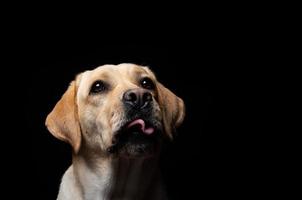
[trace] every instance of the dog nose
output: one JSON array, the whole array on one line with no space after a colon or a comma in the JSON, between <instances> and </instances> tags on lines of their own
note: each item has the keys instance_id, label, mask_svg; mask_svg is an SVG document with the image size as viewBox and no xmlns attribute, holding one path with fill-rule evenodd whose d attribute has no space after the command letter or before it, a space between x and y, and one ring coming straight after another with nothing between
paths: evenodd
<instances>
[{"instance_id":1,"label":"dog nose","mask_svg":"<svg viewBox=\"0 0 302 200\"><path fill-rule=\"evenodd\" d=\"M125 92L123 96L123 102L134 107L141 108L143 108L149 105L152 100L152 96L150 92L144 89L138 88L136 89L132 89Z\"/></svg>"}]
</instances>

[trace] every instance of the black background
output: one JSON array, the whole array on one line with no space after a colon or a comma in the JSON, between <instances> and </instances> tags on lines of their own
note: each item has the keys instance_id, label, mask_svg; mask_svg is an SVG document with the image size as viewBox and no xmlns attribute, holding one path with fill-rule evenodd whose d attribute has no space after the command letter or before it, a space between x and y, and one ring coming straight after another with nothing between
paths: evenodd
<instances>
[{"instance_id":1,"label":"black background","mask_svg":"<svg viewBox=\"0 0 302 200\"><path fill-rule=\"evenodd\" d=\"M159 27L148 21L132 26L127 23L116 25L115 20L107 21L109 28L101 22L94 24L79 23L78 19L50 23L49 19L31 24L27 22L37 17L30 18L14 27L14 22L9 27L15 28L4 37L2 85L1 89L3 102L2 114L6 119L3 124L4 130L2 134L3 180L12 199L22 198L39 199L55 199L57 194L61 177L71 162L70 146L54 138L47 130L44 125L45 118L77 73L105 64L116 64L128 62L150 66L160 81L184 100L187 108L185 120L173 142L166 145L162 157L161 166L169 194L172 199L209 199L226 198L239 199L280 196L287 197L301 195L301 128L295 130L290 126L283 125L286 120L281 119L277 115L283 114L284 110L291 110L284 116L297 116L292 122L301 122L301 106L290 107L294 100L300 99L301 83L290 82L298 78L289 78L284 72L285 66L291 65L299 69L299 73L291 72L301 77L300 63L282 65L284 60L277 49L283 46L273 30L274 23L270 16L255 18L254 12L244 13L248 10L232 12L214 8L210 10L204 9L199 16L196 12L191 12L190 18L169 18L163 21L157 20L164 25ZM295 93L289 92L282 82L288 82L293 86L299 86ZM294 55L301 56L301 42L298 38L294 43L297 50ZM289 97L290 103L276 101ZM288 108L281 108L283 103ZM275 72L280 70L281 75Z\"/></svg>"},{"instance_id":2,"label":"black background","mask_svg":"<svg viewBox=\"0 0 302 200\"><path fill-rule=\"evenodd\" d=\"M212 107L214 103L212 92L208 87L214 87L215 74L210 74L208 69L197 62L188 61L181 56L184 47L157 45L139 45L135 44L113 45L104 44L88 49L84 47L75 52L68 48L68 54L55 52L56 59L52 58L48 63L43 63L44 67L36 68L30 72L27 104L26 111L27 125L30 131L30 144L33 168L33 177L37 178L37 185L40 189L37 196L42 198L46 193L50 200L55 198L61 177L64 172L70 164L71 153L69 145L57 140L49 134L44 125L45 118L66 89L67 86L76 74L84 70L92 69L97 66L108 63L118 64L124 62L130 62L150 66L157 75L159 80L173 91L185 101L188 114L173 143L168 143L164 151L161 165L171 198L177 199L186 197L190 190L190 196L196 195L191 190L198 191L201 186L188 183L193 180L208 179L204 186L210 189L209 184L214 184L212 169L217 167L214 160L219 159L223 166L222 158L218 151L220 145L225 145L222 138L218 138L215 132L219 129L212 120L216 117L217 108ZM217 154L220 158L209 158L209 154ZM202 174L200 169L208 170L210 174ZM199 52L190 55L198 60ZM208 164L199 162L203 160ZM47 61L48 54L44 57Z\"/></svg>"}]
</instances>

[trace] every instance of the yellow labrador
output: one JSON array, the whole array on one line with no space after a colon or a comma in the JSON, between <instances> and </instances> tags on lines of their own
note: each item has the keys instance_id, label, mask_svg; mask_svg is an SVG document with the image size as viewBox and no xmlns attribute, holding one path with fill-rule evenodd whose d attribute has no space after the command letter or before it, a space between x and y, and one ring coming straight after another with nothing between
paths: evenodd
<instances>
[{"instance_id":1,"label":"yellow labrador","mask_svg":"<svg viewBox=\"0 0 302 200\"><path fill-rule=\"evenodd\" d=\"M72 164L63 176L57 200L92 200L115 199L131 200L136 199L166 199L166 194L163 188L158 167L158 160L161 142L164 137L172 138L172 134L176 127L182 123L184 116L184 104L182 100L157 81L155 76L149 68L131 64L121 64L117 65L104 65L91 71L86 71L78 75L47 117L46 122L47 129L57 138L70 143L73 148Z\"/></svg>"}]
</instances>

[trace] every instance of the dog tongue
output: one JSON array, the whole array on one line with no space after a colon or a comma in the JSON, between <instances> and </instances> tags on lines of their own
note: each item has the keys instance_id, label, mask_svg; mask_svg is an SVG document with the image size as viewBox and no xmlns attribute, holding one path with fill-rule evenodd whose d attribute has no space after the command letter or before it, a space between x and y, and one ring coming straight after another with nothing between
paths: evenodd
<instances>
[{"instance_id":1,"label":"dog tongue","mask_svg":"<svg viewBox=\"0 0 302 200\"><path fill-rule=\"evenodd\" d=\"M140 126L140 130L145 134L150 135L154 132L154 128L152 127L147 128L146 129L144 120L140 119L137 119L133 121L126 127L129 128L130 128L134 126L138 125Z\"/></svg>"}]
</instances>

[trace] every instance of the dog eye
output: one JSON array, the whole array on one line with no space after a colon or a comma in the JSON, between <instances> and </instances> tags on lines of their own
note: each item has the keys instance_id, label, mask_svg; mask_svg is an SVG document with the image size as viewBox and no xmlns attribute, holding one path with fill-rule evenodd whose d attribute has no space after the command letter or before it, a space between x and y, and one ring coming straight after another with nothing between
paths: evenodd
<instances>
[{"instance_id":1,"label":"dog eye","mask_svg":"<svg viewBox=\"0 0 302 200\"><path fill-rule=\"evenodd\" d=\"M107 89L107 88L106 84L102 81L98 80L99 81L95 81L91 87L90 92L91 93L99 93Z\"/></svg>"},{"instance_id":2,"label":"dog eye","mask_svg":"<svg viewBox=\"0 0 302 200\"><path fill-rule=\"evenodd\" d=\"M155 88L155 84L154 83L150 78L146 77L142 79L141 82L141 86L146 89L153 90Z\"/></svg>"}]
</instances>

